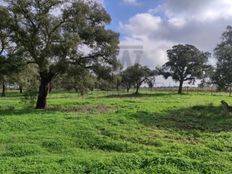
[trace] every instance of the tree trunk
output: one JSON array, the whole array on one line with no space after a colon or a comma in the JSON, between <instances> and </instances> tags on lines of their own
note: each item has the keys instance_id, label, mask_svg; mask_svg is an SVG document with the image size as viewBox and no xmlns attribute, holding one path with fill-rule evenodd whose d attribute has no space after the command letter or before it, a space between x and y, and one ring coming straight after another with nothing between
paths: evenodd
<instances>
[{"instance_id":1,"label":"tree trunk","mask_svg":"<svg viewBox=\"0 0 232 174\"><path fill-rule=\"evenodd\" d=\"M232 90L232 86L229 86L229 97L231 97Z\"/></svg>"},{"instance_id":2,"label":"tree trunk","mask_svg":"<svg viewBox=\"0 0 232 174\"><path fill-rule=\"evenodd\" d=\"M181 80L180 80L178 93L179 94L183 93L182 92L183 85L183 81Z\"/></svg>"},{"instance_id":3,"label":"tree trunk","mask_svg":"<svg viewBox=\"0 0 232 174\"><path fill-rule=\"evenodd\" d=\"M128 87L127 85L127 93L129 93L130 89L129 85Z\"/></svg>"},{"instance_id":4,"label":"tree trunk","mask_svg":"<svg viewBox=\"0 0 232 174\"><path fill-rule=\"evenodd\" d=\"M118 82L116 85L116 90L119 91L119 86L120 86Z\"/></svg>"},{"instance_id":5,"label":"tree trunk","mask_svg":"<svg viewBox=\"0 0 232 174\"><path fill-rule=\"evenodd\" d=\"M49 93L53 92L52 91L52 82L50 82L49 85Z\"/></svg>"},{"instance_id":6,"label":"tree trunk","mask_svg":"<svg viewBox=\"0 0 232 174\"><path fill-rule=\"evenodd\" d=\"M23 93L23 89L22 86L19 86L20 93Z\"/></svg>"},{"instance_id":7,"label":"tree trunk","mask_svg":"<svg viewBox=\"0 0 232 174\"><path fill-rule=\"evenodd\" d=\"M1 96L4 97L5 97L6 87L5 82L3 80L2 87L2 92Z\"/></svg>"},{"instance_id":8,"label":"tree trunk","mask_svg":"<svg viewBox=\"0 0 232 174\"><path fill-rule=\"evenodd\" d=\"M47 97L49 90L49 84L51 81L53 77L54 76L50 73L40 73L40 83L39 92L37 100L36 109L45 109L47 106Z\"/></svg>"},{"instance_id":9,"label":"tree trunk","mask_svg":"<svg viewBox=\"0 0 232 174\"><path fill-rule=\"evenodd\" d=\"M138 85L137 85L135 94L138 95L139 94L139 90L140 86Z\"/></svg>"}]
</instances>

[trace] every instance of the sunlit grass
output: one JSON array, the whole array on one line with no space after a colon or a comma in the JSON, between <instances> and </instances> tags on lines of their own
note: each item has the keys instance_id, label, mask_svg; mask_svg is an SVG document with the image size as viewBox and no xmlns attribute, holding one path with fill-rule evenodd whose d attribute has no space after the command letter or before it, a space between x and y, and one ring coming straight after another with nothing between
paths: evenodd
<instances>
[{"instance_id":1,"label":"sunlit grass","mask_svg":"<svg viewBox=\"0 0 232 174\"><path fill-rule=\"evenodd\" d=\"M219 93L212 95L208 93L191 93L179 95L173 92L155 92L143 91L141 95L137 96L112 92L94 92L82 97L75 93L60 93L54 92L49 95L49 108L43 111L39 111L26 107L20 100L20 95L11 92L6 98L0 98L0 173L68 173L150 173L176 174L197 173L222 173L229 174L232 170L232 116L225 113L220 106L220 101L224 100L232 104L232 99L227 94Z\"/></svg>"}]
</instances>

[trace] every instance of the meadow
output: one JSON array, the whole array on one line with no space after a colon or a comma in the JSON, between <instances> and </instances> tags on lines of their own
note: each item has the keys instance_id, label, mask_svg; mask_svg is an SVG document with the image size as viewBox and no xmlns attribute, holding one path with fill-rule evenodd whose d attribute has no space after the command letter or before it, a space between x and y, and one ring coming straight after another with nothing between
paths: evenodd
<instances>
[{"instance_id":1,"label":"meadow","mask_svg":"<svg viewBox=\"0 0 232 174\"><path fill-rule=\"evenodd\" d=\"M188 93L181 95L171 92L143 91L137 96L130 94L119 94L115 92L98 92L90 93L83 97L75 93L67 93L56 92L49 94L48 102L49 106L47 110L36 110L23 104L19 93L8 93L6 97L0 98L0 173L5 174L100 174L157 174L232 174L232 116L224 111L219 104L222 99L232 104L232 98L224 93Z\"/></svg>"}]
</instances>

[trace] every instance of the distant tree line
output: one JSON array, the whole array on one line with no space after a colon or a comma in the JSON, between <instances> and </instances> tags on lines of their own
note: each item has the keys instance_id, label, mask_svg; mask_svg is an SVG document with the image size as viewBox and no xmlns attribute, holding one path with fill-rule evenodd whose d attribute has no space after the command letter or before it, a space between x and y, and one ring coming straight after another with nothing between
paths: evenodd
<instances>
[{"instance_id":1,"label":"distant tree line","mask_svg":"<svg viewBox=\"0 0 232 174\"><path fill-rule=\"evenodd\" d=\"M201 81L200 86L216 85L219 90L229 90L232 86L232 27L228 26L222 36L222 40L216 47L213 54L217 61L215 67L209 64L210 53L201 51L193 45L185 44L174 45L167 53L168 60L163 66L151 68L137 64L124 69L117 59L119 44L119 34L107 29L105 26L111 22L111 17L100 4L93 0L66 1L60 0L5 0L4 5L0 5L0 82L2 90L2 96L5 96L7 84L13 84L18 87L21 93L29 92L37 95L36 109L44 109L47 105L47 95L54 89L74 90L82 95L94 89L107 90L126 90L128 93L131 89L135 89L135 94L139 94L139 89L144 85L153 88L155 83L155 78L160 75L167 79L169 77L179 83L178 93L182 93L183 83L195 84L197 79Z\"/></svg>"}]
</instances>

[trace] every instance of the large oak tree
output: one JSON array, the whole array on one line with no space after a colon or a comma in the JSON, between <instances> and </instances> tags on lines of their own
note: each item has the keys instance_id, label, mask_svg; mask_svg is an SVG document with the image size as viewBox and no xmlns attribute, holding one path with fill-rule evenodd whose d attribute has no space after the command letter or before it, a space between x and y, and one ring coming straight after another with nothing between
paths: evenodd
<instances>
[{"instance_id":1,"label":"large oak tree","mask_svg":"<svg viewBox=\"0 0 232 174\"><path fill-rule=\"evenodd\" d=\"M95 68L98 64L111 65L116 62L116 58L118 46L118 34L110 30L107 30L105 26L110 23L111 19L103 7L98 3L92 0L77 0L79 1L65 0L5 0L5 6L9 12L12 23L10 27L13 32L12 38L16 44L24 49L24 57L27 63L35 63L38 67L40 78L40 85L36 108L39 109L44 109L47 104L47 99L49 84L54 77L65 72L70 64L80 66L84 68Z\"/></svg>"},{"instance_id":2,"label":"large oak tree","mask_svg":"<svg viewBox=\"0 0 232 174\"><path fill-rule=\"evenodd\" d=\"M158 69L159 74L164 76L165 78L172 77L173 80L178 81L179 81L179 86L178 93L182 93L183 82L187 81L190 83L194 83L196 79L200 78L203 76L204 70L209 66L207 65L209 53L206 53L201 51L194 46L192 45L183 45L179 44L172 47L173 48L167 51L168 58L168 62L165 63L162 67Z\"/></svg>"}]
</instances>

